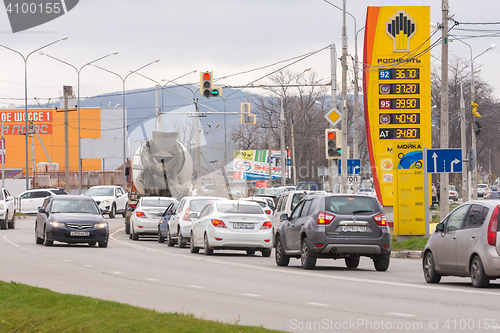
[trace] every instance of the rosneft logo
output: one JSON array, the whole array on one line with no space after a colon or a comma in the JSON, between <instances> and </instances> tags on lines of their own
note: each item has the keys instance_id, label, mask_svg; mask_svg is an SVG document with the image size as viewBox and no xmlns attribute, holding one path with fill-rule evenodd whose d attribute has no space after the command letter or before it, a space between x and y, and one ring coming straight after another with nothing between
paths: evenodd
<instances>
[{"instance_id":1,"label":"rosneft logo","mask_svg":"<svg viewBox=\"0 0 500 333\"><path fill-rule=\"evenodd\" d=\"M411 17L403 10L399 10L393 17L386 22L386 32L393 41L393 52L410 52L410 40L416 32L416 22L414 22L412 17Z\"/></svg>"}]
</instances>

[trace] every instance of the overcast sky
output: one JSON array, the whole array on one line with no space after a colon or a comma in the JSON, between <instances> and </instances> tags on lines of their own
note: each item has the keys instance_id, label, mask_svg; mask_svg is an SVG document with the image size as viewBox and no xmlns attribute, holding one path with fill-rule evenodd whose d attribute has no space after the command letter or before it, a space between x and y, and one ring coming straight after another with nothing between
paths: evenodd
<instances>
[{"instance_id":1,"label":"overcast sky","mask_svg":"<svg viewBox=\"0 0 500 333\"><path fill-rule=\"evenodd\" d=\"M192 0L182 1L80 0L77 6L62 17L24 32L12 33L5 9L0 9L0 44L26 54L65 35L70 38L45 48L44 52L70 63L79 68L84 64L114 51L120 52L95 64L125 76L129 70L136 69L158 58L161 60L140 72L156 80L175 78L194 70L213 70L215 78L255 69L321 49L332 43L337 44L337 52L341 51L342 12L322 0L214 0L210 1ZM74 69L35 52L28 60L28 97L31 104L36 96L43 101L60 96L63 84L77 86L77 75ZM24 105L24 63L20 56L0 47L0 109L12 104L19 106ZM450 12L458 22L499 22L499 0L486 0L466 1L450 0ZM430 6L431 22L441 22L441 1L347 0L347 10L356 18L357 29L364 27L367 6L418 5ZM89 96L122 90L122 82L118 77L91 67L85 67L81 73L81 96ZM483 55L475 61L474 66L483 68L479 75L495 88L495 97L500 97L500 67L496 62L500 47ZM330 55L327 49L290 67L291 71L300 72L310 67L320 76L328 78L330 74ZM278 68L274 67L224 79L223 83L231 85L244 85ZM493 37L465 39L471 45L475 56L499 41ZM155 84L135 74L126 79L126 89L145 88L151 87ZM469 49L460 42L450 43L450 57L459 56L470 59ZM352 18L347 16L349 52L354 55L354 27ZM178 83L199 82L199 73L184 76ZM461 25L457 28L500 29L500 25L477 26ZM362 61L363 31L358 34L358 53ZM463 35L467 34L484 35L483 32L470 33L453 29L452 34ZM440 57L441 47L433 48L432 55ZM342 0L328 0L341 8Z\"/></svg>"}]
</instances>

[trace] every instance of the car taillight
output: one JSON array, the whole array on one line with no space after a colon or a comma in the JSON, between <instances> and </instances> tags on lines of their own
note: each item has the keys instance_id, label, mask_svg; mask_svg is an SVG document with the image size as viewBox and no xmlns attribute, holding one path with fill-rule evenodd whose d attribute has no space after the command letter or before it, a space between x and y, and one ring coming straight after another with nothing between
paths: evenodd
<instances>
[{"instance_id":1,"label":"car taillight","mask_svg":"<svg viewBox=\"0 0 500 333\"><path fill-rule=\"evenodd\" d=\"M187 221L191 221L190 212L189 213L189 208L187 208L185 213L183 217L183 220Z\"/></svg>"},{"instance_id":2,"label":"car taillight","mask_svg":"<svg viewBox=\"0 0 500 333\"><path fill-rule=\"evenodd\" d=\"M127 207L131 207L135 209L136 205L132 203L127 205L129 206Z\"/></svg>"},{"instance_id":3,"label":"car taillight","mask_svg":"<svg viewBox=\"0 0 500 333\"><path fill-rule=\"evenodd\" d=\"M379 226L386 226L387 224L386 218L385 214L380 214L374 217L373 218Z\"/></svg>"},{"instance_id":4,"label":"car taillight","mask_svg":"<svg viewBox=\"0 0 500 333\"><path fill-rule=\"evenodd\" d=\"M324 212L320 212L318 215L318 219L317 223L321 225L325 225L330 223L335 217L335 216Z\"/></svg>"},{"instance_id":5,"label":"car taillight","mask_svg":"<svg viewBox=\"0 0 500 333\"><path fill-rule=\"evenodd\" d=\"M269 229L273 226L272 225L270 221L265 221L267 222L264 222L260 229Z\"/></svg>"},{"instance_id":6,"label":"car taillight","mask_svg":"<svg viewBox=\"0 0 500 333\"><path fill-rule=\"evenodd\" d=\"M265 213L266 214L270 215L271 214L271 210L266 210Z\"/></svg>"},{"instance_id":7,"label":"car taillight","mask_svg":"<svg viewBox=\"0 0 500 333\"><path fill-rule=\"evenodd\" d=\"M216 219L211 219L211 222L214 227L223 228L227 228L224 222L220 220Z\"/></svg>"},{"instance_id":8,"label":"car taillight","mask_svg":"<svg viewBox=\"0 0 500 333\"><path fill-rule=\"evenodd\" d=\"M499 213L499 206L496 206L494 210L490 219L487 234L487 238L488 244L492 246L496 246L497 234L498 217Z\"/></svg>"},{"instance_id":9,"label":"car taillight","mask_svg":"<svg viewBox=\"0 0 500 333\"><path fill-rule=\"evenodd\" d=\"M146 218L146 216L144 212L138 211L137 210L136 215L138 218Z\"/></svg>"}]
</instances>

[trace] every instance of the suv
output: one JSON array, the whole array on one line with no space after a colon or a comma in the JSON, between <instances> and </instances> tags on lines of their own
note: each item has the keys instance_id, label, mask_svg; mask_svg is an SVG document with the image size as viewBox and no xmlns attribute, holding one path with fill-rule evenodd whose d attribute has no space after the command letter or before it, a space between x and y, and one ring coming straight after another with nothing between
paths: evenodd
<instances>
[{"instance_id":1,"label":"suv","mask_svg":"<svg viewBox=\"0 0 500 333\"><path fill-rule=\"evenodd\" d=\"M8 191L7 189L1 187L0 192L0 229L15 229L15 206L14 199Z\"/></svg>"},{"instance_id":2,"label":"suv","mask_svg":"<svg viewBox=\"0 0 500 333\"><path fill-rule=\"evenodd\" d=\"M42 206L46 197L54 195L69 195L64 189L52 188L38 188L36 189L32 189L22 192L17 198L17 208L20 213L28 214L33 213L38 214L38 208Z\"/></svg>"},{"instance_id":3,"label":"suv","mask_svg":"<svg viewBox=\"0 0 500 333\"><path fill-rule=\"evenodd\" d=\"M310 191L301 190L297 191L288 191L284 192L279 196L277 205L272 217L271 220L273 227L273 234L275 233L279 226L281 222L280 218L282 214L290 215L291 213L302 198L304 198Z\"/></svg>"},{"instance_id":4,"label":"suv","mask_svg":"<svg viewBox=\"0 0 500 333\"><path fill-rule=\"evenodd\" d=\"M284 214L280 217L283 221L276 232L275 239L276 252L275 257L277 266L287 266L291 257L300 258L303 269L311 269L315 267L317 258L331 258L335 259L344 258L347 268L356 268L359 264L360 256L372 257L376 271L386 271L389 267L391 247L391 234L382 207L376 198L361 195L331 194L315 194L308 195L296 206L291 215Z\"/></svg>"},{"instance_id":5,"label":"suv","mask_svg":"<svg viewBox=\"0 0 500 333\"><path fill-rule=\"evenodd\" d=\"M93 198L96 202L98 206L101 210L103 214L109 214L109 218L114 218L117 213L122 215L124 218L126 215L126 208L128 200L128 195L124 192L122 188L118 186L108 185L110 186L94 186L89 188L85 194L85 195Z\"/></svg>"}]
</instances>

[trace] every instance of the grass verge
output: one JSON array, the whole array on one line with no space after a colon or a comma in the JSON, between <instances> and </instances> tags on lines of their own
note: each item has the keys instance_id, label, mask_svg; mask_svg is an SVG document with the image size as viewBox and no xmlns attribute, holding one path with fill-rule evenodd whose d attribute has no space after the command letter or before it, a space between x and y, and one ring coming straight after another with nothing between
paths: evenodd
<instances>
[{"instance_id":1,"label":"grass verge","mask_svg":"<svg viewBox=\"0 0 500 333\"><path fill-rule=\"evenodd\" d=\"M393 236L392 242L392 246L391 250L394 251L408 250L417 251L422 251L424 248L428 239L429 238L423 237L419 237L415 236L400 242L397 241L397 237Z\"/></svg>"},{"instance_id":2,"label":"grass verge","mask_svg":"<svg viewBox=\"0 0 500 333\"><path fill-rule=\"evenodd\" d=\"M49 290L25 285L13 282L9 283L0 281L0 332L157 332L277 332L258 327L243 326L198 319L191 315L172 313L162 313L129 305L87 297L57 293Z\"/></svg>"}]
</instances>

